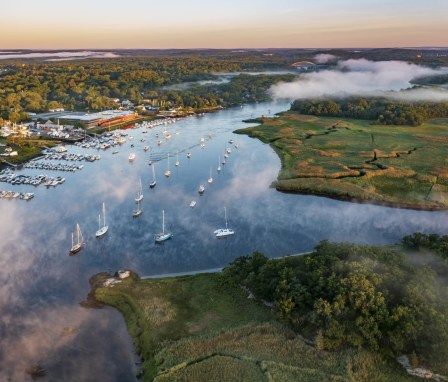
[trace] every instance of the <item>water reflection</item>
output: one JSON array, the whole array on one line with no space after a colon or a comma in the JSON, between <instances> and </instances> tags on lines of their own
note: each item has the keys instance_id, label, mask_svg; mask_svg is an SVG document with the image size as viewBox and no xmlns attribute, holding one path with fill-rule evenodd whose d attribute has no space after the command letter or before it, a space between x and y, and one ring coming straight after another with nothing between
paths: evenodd
<instances>
[{"instance_id":1,"label":"water reflection","mask_svg":"<svg viewBox=\"0 0 448 382\"><path fill-rule=\"evenodd\" d=\"M318 197L283 194L269 187L280 167L279 159L270 147L245 136L235 136L232 131L243 126L242 119L287 109L286 103L270 103L231 109L197 118L189 118L167 127L173 138L158 147L155 132L160 134L165 127L159 127L144 134L136 129L128 132L134 137L132 150L129 142L118 149L119 153L114 155L109 151L101 152L102 160L86 164L81 172L65 174L65 185L47 190L41 186L33 190L37 196L30 202L1 200L0 253L0 379L18 381L30 379L23 371L31 364L41 364L48 372L45 380L84 381L132 381L135 370L131 343L120 315L111 309L101 310L87 310L78 305L88 293L90 276L96 272L132 268L143 276L222 267L236 257L260 250L273 257L310 250L322 239L372 244L395 243L401 236L418 231L444 233L448 224L448 213L402 210L365 204L355 204ZM86 246L77 256L68 256L71 233L76 223L80 223ZM161 245L154 244L153 235L161 229L161 210L166 210L167 226L174 234L173 239ZM143 214L138 218L132 218L137 181L140 175L144 187ZM106 204L109 232L103 237L96 240L97 220L103 200ZM223 240L216 239L212 232L224 225L223 206L227 207L229 226L235 230L235 235ZM220 173L216 172L218 157L222 158L231 138L238 142ZM148 159L155 160L157 185L153 190L149 188L152 172ZM171 178L164 178L168 152L171 157ZM131 150L136 153L136 160L131 165L127 159ZM211 165L213 169L214 184L207 185ZM206 192L201 197L197 191L200 184L206 185ZM71 147L70 152L93 152L86 149ZM30 186L16 186L18 191L30 191ZM26 174L41 173L41 170L23 170ZM201 149L198 142L205 137L205 148ZM173 165L179 151L179 168ZM192 199L198 202L194 208L188 207ZM149 145L151 149L144 153L143 145ZM192 157L187 160L186 151L191 151Z\"/></svg>"}]
</instances>

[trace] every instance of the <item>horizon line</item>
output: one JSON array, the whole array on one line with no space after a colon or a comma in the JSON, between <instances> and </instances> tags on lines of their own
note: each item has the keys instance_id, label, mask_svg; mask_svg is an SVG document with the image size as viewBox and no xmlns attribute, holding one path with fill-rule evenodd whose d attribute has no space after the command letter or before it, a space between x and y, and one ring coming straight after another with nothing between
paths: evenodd
<instances>
[{"instance_id":1,"label":"horizon line","mask_svg":"<svg viewBox=\"0 0 448 382\"><path fill-rule=\"evenodd\" d=\"M361 49L365 50L372 49L448 49L448 46L426 45L424 46L401 46L365 47L356 46L350 47L314 47L310 48L300 47L277 47L255 48L242 47L228 48L209 48L205 47L185 48L118 48L89 48L85 47L73 48L0 48L0 52L21 51L52 51L56 52L64 50L65 51L77 51L84 50L89 51L93 50L98 51L107 51L130 50L208 50L231 50L236 51L240 50L253 51L276 50L340 50Z\"/></svg>"}]
</instances>

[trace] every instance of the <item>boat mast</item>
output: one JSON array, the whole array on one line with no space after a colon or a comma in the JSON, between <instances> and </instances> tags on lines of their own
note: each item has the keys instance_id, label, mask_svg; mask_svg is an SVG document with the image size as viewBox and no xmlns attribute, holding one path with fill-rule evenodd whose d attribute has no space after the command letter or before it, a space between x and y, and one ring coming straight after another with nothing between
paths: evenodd
<instances>
[{"instance_id":1,"label":"boat mast","mask_svg":"<svg viewBox=\"0 0 448 382\"><path fill-rule=\"evenodd\" d=\"M164 210L162 210L162 234L164 234L164 227L165 221L164 214Z\"/></svg>"},{"instance_id":2,"label":"boat mast","mask_svg":"<svg viewBox=\"0 0 448 382\"><path fill-rule=\"evenodd\" d=\"M98 216L99 230L101 229L101 218L100 213Z\"/></svg>"},{"instance_id":3,"label":"boat mast","mask_svg":"<svg viewBox=\"0 0 448 382\"><path fill-rule=\"evenodd\" d=\"M227 220L226 207L224 207L225 215L225 220L226 230L227 228L227 224L228 226Z\"/></svg>"},{"instance_id":4,"label":"boat mast","mask_svg":"<svg viewBox=\"0 0 448 382\"><path fill-rule=\"evenodd\" d=\"M105 204L103 201L103 226L106 226L105 211Z\"/></svg>"},{"instance_id":5,"label":"boat mast","mask_svg":"<svg viewBox=\"0 0 448 382\"><path fill-rule=\"evenodd\" d=\"M78 225L79 229L79 233L81 241L82 244L83 242L83 238L81 230L79 224Z\"/></svg>"},{"instance_id":6,"label":"boat mast","mask_svg":"<svg viewBox=\"0 0 448 382\"><path fill-rule=\"evenodd\" d=\"M153 177L153 181L155 181L155 162L152 166Z\"/></svg>"},{"instance_id":7,"label":"boat mast","mask_svg":"<svg viewBox=\"0 0 448 382\"><path fill-rule=\"evenodd\" d=\"M74 246L74 236L73 231L71 235L72 239L72 248L71 246L72 250Z\"/></svg>"}]
</instances>

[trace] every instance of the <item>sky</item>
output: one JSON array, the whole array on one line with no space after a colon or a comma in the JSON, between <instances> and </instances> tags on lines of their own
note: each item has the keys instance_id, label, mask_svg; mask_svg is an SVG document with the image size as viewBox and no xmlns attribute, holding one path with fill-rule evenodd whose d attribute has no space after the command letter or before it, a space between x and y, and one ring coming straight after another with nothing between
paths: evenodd
<instances>
[{"instance_id":1,"label":"sky","mask_svg":"<svg viewBox=\"0 0 448 382\"><path fill-rule=\"evenodd\" d=\"M151 0L63 0L15 0L2 3L2 19L0 23L0 49L128 49L137 48L158 49L181 48L330 48L376 47L448 46L448 0L442 0L274 0L188 0L155 1Z\"/></svg>"}]
</instances>

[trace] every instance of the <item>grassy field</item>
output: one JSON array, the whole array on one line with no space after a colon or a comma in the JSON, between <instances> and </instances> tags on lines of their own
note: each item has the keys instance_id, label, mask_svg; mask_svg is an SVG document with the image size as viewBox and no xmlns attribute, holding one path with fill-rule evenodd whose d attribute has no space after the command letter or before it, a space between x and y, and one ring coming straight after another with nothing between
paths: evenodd
<instances>
[{"instance_id":1,"label":"grassy field","mask_svg":"<svg viewBox=\"0 0 448 382\"><path fill-rule=\"evenodd\" d=\"M204 274L172 279L144 280L128 279L111 287L99 287L95 293L97 300L117 308L124 316L130 333L134 339L136 348L143 360L144 381L166 382L171 381L242 381L249 382L270 381L274 382L299 381L412 381L399 366L383 359L379 356L365 351L345 350L332 353L318 350L308 344L285 324L277 320L269 308L250 299L242 289L225 285L220 281L220 274Z\"/></svg>"},{"instance_id":2,"label":"grassy field","mask_svg":"<svg viewBox=\"0 0 448 382\"><path fill-rule=\"evenodd\" d=\"M431 120L419 126L392 126L372 125L368 121L318 117L301 115L290 111L282 114L277 118L261 118L261 125L235 131L258 139L271 145L281 158L282 166L277 179L272 185L280 191L317 194L336 198L363 201L417 209L448 209L448 119Z\"/></svg>"},{"instance_id":3,"label":"grassy field","mask_svg":"<svg viewBox=\"0 0 448 382\"><path fill-rule=\"evenodd\" d=\"M0 139L0 143L1 143L7 146L0 147L0 153L4 152L5 147L9 146L14 150L12 151L17 151L18 155L16 156L12 156L0 157L3 159L11 163L18 164L24 163L32 159L41 155L44 148L48 148L56 146L60 142L52 140L42 139L39 137L32 137L30 138L23 139L18 139L18 144L8 144L5 139Z\"/></svg>"}]
</instances>

